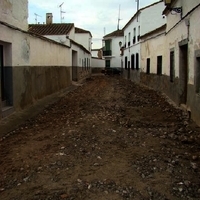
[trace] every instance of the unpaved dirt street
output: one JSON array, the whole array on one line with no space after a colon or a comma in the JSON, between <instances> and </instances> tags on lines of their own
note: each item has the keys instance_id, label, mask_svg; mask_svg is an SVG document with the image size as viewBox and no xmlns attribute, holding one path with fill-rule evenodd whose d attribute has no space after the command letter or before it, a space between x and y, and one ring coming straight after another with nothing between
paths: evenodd
<instances>
[{"instance_id":1,"label":"unpaved dirt street","mask_svg":"<svg viewBox=\"0 0 200 200\"><path fill-rule=\"evenodd\" d=\"M47 108L35 118L25 122L22 126L10 133L0 141L0 200L7 200L124 200L167 200L200 199L200 130L193 122L189 121L187 114L168 103L163 96L145 87L141 87L119 77L102 77L88 79L84 84L68 94L58 102Z\"/></svg>"}]
</instances>

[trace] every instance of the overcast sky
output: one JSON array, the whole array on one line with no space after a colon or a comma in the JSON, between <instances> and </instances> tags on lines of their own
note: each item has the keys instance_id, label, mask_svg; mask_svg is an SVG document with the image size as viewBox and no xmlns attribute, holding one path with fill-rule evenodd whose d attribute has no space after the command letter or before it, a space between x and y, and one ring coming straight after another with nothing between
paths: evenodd
<instances>
[{"instance_id":1,"label":"overcast sky","mask_svg":"<svg viewBox=\"0 0 200 200\"><path fill-rule=\"evenodd\" d=\"M61 23L60 10L59 4L60 6L62 3L62 16L64 17L62 20L63 23L74 23L76 27L78 27L90 31L93 37L93 43L92 48L101 48L102 44L102 39L104 35L112 32L116 30L117 28L119 12L119 6L120 8L120 21L119 25L120 29L127 23L137 10L137 5L136 0L29 0L29 18L27 22L35 24L36 22L36 18L35 14L40 15L37 18L37 22L41 23L46 22L46 13L53 13L53 23ZM140 8L151 4L160 0L139 0Z\"/></svg>"}]
</instances>

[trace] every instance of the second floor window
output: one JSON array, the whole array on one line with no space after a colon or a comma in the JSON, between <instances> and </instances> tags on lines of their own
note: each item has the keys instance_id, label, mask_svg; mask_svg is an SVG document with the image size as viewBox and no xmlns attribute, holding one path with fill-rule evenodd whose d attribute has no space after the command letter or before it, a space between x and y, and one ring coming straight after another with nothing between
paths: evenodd
<instances>
[{"instance_id":1,"label":"second floor window","mask_svg":"<svg viewBox=\"0 0 200 200\"><path fill-rule=\"evenodd\" d=\"M133 31L133 44L135 44L136 40L136 28L134 28Z\"/></svg>"},{"instance_id":2,"label":"second floor window","mask_svg":"<svg viewBox=\"0 0 200 200\"><path fill-rule=\"evenodd\" d=\"M139 42L140 38L140 26L138 26L138 34L137 39Z\"/></svg>"},{"instance_id":3,"label":"second floor window","mask_svg":"<svg viewBox=\"0 0 200 200\"><path fill-rule=\"evenodd\" d=\"M128 38L128 46L130 46L131 34L129 31Z\"/></svg>"}]
</instances>

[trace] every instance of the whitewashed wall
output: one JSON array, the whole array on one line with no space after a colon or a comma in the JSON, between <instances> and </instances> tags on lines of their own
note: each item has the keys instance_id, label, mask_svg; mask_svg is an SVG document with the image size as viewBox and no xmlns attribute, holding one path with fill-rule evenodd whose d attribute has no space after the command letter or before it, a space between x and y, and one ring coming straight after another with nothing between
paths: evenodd
<instances>
[{"instance_id":1,"label":"whitewashed wall","mask_svg":"<svg viewBox=\"0 0 200 200\"><path fill-rule=\"evenodd\" d=\"M120 42L124 43L123 42L123 37L113 37L112 40L112 44L111 42L112 46L111 48L112 50L112 54L111 63L111 67L121 67L121 59L120 52L121 54L119 43Z\"/></svg>"},{"instance_id":2,"label":"whitewashed wall","mask_svg":"<svg viewBox=\"0 0 200 200\"><path fill-rule=\"evenodd\" d=\"M70 66L69 59L70 52L69 48L47 41L41 39L19 31L14 31L6 26L0 25L0 31L1 33L0 37L0 41L4 41L5 44L10 46L12 52L14 52L10 55L10 59L13 67L18 66Z\"/></svg>"},{"instance_id":3,"label":"whitewashed wall","mask_svg":"<svg viewBox=\"0 0 200 200\"><path fill-rule=\"evenodd\" d=\"M143 35L165 24L166 23L166 19L162 14L163 11L165 7L164 2L159 2L161 3L158 3L146 8L146 9L141 10L141 13L139 19L141 26L140 31L140 35Z\"/></svg>"},{"instance_id":4,"label":"whitewashed wall","mask_svg":"<svg viewBox=\"0 0 200 200\"><path fill-rule=\"evenodd\" d=\"M94 68L104 68L105 66L105 60L103 59L96 58L92 57L92 62L91 67Z\"/></svg>"},{"instance_id":5,"label":"whitewashed wall","mask_svg":"<svg viewBox=\"0 0 200 200\"><path fill-rule=\"evenodd\" d=\"M89 51L91 51L91 39L92 39L89 33L75 33L75 41L83 46Z\"/></svg>"},{"instance_id":6,"label":"whitewashed wall","mask_svg":"<svg viewBox=\"0 0 200 200\"><path fill-rule=\"evenodd\" d=\"M165 32L163 31L145 38L143 40L141 43L141 72L142 72L146 73L147 69L146 70L147 58L150 58L150 73L153 74L157 74L157 56L162 56L162 74L169 75L169 68L167 67L166 66L165 43Z\"/></svg>"},{"instance_id":7,"label":"whitewashed wall","mask_svg":"<svg viewBox=\"0 0 200 200\"><path fill-rule=\"evenodd\" d=\"M189 77L188 83L190 84L194 84L194 80L195 72L194 66L195 58L194 60L195 54L195 50L196 50L200 49L200 34L199 36L200 30L199 22L200 14L200 8L198 8L198 9L186 18L180 22L177 25L177 26L171 29L178 21L180 21L180 14L174 15L169 14L168 17L167 29L166 42L166 57L170 58L169 57L169 49L170 49L174 48L175 54L175 76L179 78L179 42L185 39L189 39L188 44L189 52L188 57L189 55L188 62L189 70L188 79ZM178 6L183 5L185 6L183 10L183 17L188 13L184 12L187 10L188 11L193 8L192 6L197 5L200 1L198 0L190 4L188 1L184 0L182 1L178 1L176 5L174 6ZM169 59L167 59L167 65L169 69ZM186 25L186 20L189 21L189 26ZM174 21L173 19L174 16ZM189 32L189 37L188 35Z\"/></svg>"},{"instance_id":8,"label":"whitewashed wall","mask_svg":"<svg viewBox=\"0 0 200 200\"><path fill-rule=\"evenodd\" d=\"M28 16L28 0L19 0L21 1L13 0L0 0L0 21L2 21L19 28L24 30L28 30L28 24L27 20Z\"/></svg>"}]
</instances>

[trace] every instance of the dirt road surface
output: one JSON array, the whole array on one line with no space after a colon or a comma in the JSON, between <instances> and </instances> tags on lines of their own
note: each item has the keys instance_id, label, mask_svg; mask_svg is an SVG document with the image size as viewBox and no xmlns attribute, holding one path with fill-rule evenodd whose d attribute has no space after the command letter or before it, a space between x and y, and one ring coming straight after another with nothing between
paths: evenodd
<instances>
[{"instance_id":1,"label":"dirt road surface","mask_svg":"<svg viewBox=\"0 0 200 200\"><path fill-rule=\"evenodd\" d=\"M113 200L167 200L200 199L200 129L193 122L188 119L188 115L180 109L176 108L169 104L163 96L147 88L117 77L97 77L89 79L81 86L69 93L63 98L46 109L36 117L27 121L18 128L0 139L0 200Z\"/></svg>"}]
</instances>

